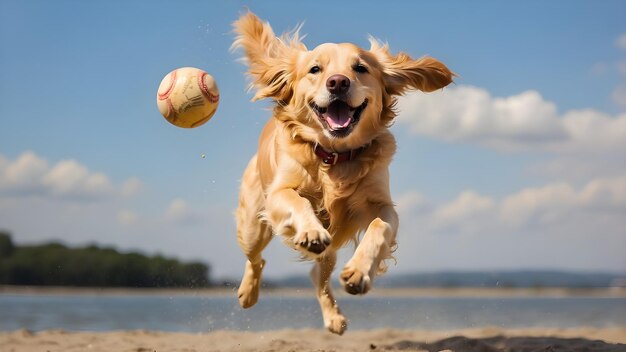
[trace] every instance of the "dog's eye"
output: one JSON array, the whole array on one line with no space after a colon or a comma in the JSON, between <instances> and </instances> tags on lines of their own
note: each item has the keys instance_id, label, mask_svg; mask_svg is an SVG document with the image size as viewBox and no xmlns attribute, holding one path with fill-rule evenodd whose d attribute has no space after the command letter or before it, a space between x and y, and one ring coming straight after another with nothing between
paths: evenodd
<instances>
[{"instance_id":1,"label":"dog's eye","mask_svg":"<svg viewBox=\"0 0 626 352\"><path fill-rule=\"evenodd\" d=\"M315 65L310 68L309 73L313 74L317 74L321 70L319 66Z\"/></svg>"},{"instance_id":2,"label":"dog's eye","mask_svg":"<svg viewBox=\"0 0 626 352\"><path fill-rule=\"evenodd\" d=\"M358 73L368 73L368 68L361 64L356 64L353 68L354 71Z\"/></svg>"}]
</instances>

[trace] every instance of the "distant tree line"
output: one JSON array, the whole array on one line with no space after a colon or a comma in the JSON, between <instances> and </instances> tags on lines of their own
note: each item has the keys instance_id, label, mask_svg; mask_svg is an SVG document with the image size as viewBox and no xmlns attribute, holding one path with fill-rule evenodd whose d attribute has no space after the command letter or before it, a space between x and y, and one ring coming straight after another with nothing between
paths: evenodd
<instances>
[{"instance_id":1,"label":"distant tree line","mask_svg":"<svg viewBox=\"0 0 626 352\"><path fill-rule=\"evenodd\" d=\"M52 243L40 245L15 246L9 233L0 230L0 284L15 285L37 285L107 287L209 287L209 268L206 264L198 262L184 263L158 255L149 257L139 253L121 253L112 248L101 248L95 245L79 248L71 248L59 243Z\"/></svg>"}]
</instances>

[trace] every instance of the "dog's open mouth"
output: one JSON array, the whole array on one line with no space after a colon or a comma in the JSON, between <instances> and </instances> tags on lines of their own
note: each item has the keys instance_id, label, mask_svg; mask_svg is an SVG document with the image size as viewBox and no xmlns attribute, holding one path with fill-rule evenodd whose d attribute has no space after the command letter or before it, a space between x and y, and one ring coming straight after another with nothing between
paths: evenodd
<instances>
[{"instance_id":1,"label":"dog's open mouth","mask_svg":"<svg viewBox=\"0 0 626 352\"><path fill-rule=\"evenodd\" d=\"M330 134L336 137L345 137L351 132L360 119L362 111L366 108L368 102L367 98L359 107L352 107L344 101L337 98L326 107L321 107L311 101L311 106L318 116L318 118L322 121L322 125L327 129Z\"/></svg>"}]
</instances>

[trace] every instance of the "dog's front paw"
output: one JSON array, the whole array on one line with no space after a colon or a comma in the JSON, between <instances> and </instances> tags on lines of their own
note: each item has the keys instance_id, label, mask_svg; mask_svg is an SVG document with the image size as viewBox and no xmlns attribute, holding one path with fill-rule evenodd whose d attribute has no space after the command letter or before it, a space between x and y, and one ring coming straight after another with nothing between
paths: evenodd
<instances>
[{"instance_id":1,"label":"dog's front paw","mask_svg":"<svg viewBox=\"0 0 626 352\"><path fill-rule=\"evenodd\" d=\"M346 319L342 314L338 313L334 313L328 317L324 316L325 323L325 327L331 332L335 334L342 335L347 328L347 323Z\"/></svg>"},{"instance_id":2,"label":"dog's front paw","mask_svg":"<svg viewBox=\"0 0 626 352\"><path fill-rule=\"evenodd\" d=\"M324 229L310 229L301 231L296 234L293 239L295 245L312 253L317 254L321 254L330 244L332 239L329 233Z\"/></svg>"},{"instance_id":3,"label":"dog's front paw","mask_svg":"<svg viewBox=\"0 0 626 352\"><path fill-rule=\"evenodd\" d=\"M343 270L340 275L340 281L344 288L347 293L354 295L367 293L371 287L371 281L369 275L359 270L348 265Z\"/></svg>"},{"instance_id":4,"label":"dog's front paw","mask_svg":"<svg viewBox=\"0 0 626 352\"><path fill-rule=\"evenodd\" d=\"M247 260L244 274L238 292L239 305L243 308L249 308L257 303L259 295L259 289L261 281L261 273L266 261L262 260L260 263L254 264Z\"/></svg>"},{"instance_id":5,"label":"dog's front paw","mask_svg":"<svg viewBox=\"0 0 626 352\"><path fill-rule=\"evenodd\" d=\"M258 286L255 286L245 283L239 287L238 292L238 297L240 306L245 309L249 308L256 304L258 300L259 294L259 290Z\"/></svg>"}]
</instances>

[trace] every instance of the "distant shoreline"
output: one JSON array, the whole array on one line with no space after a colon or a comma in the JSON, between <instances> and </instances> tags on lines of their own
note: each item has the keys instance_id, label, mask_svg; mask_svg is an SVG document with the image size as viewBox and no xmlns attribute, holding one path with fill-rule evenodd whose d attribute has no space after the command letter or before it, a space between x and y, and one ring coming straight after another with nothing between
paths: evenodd
<instances>
[{"instance_id":1,"label":"distant shoreline","mask_svg":"<svg viewBox=\"0 0 626 352\"><path fill-rule=\"evenodd\" d=\"M626 288L486 288L460 287L458 288L375 288L365 296L372 297L552 297L556 298L563 297L621 298L626 298ZM0 295L114 295L179 296L209 296L236 297L236 288L221 287L213 288L152 288L84 287L34 286L22 286L0 285ZM263 288L260 295L297 297L302 296L314 296L312 288ZM336 287L335 292L337 296L349 296L340 288Z\"/></svg>"}]
</instances>

